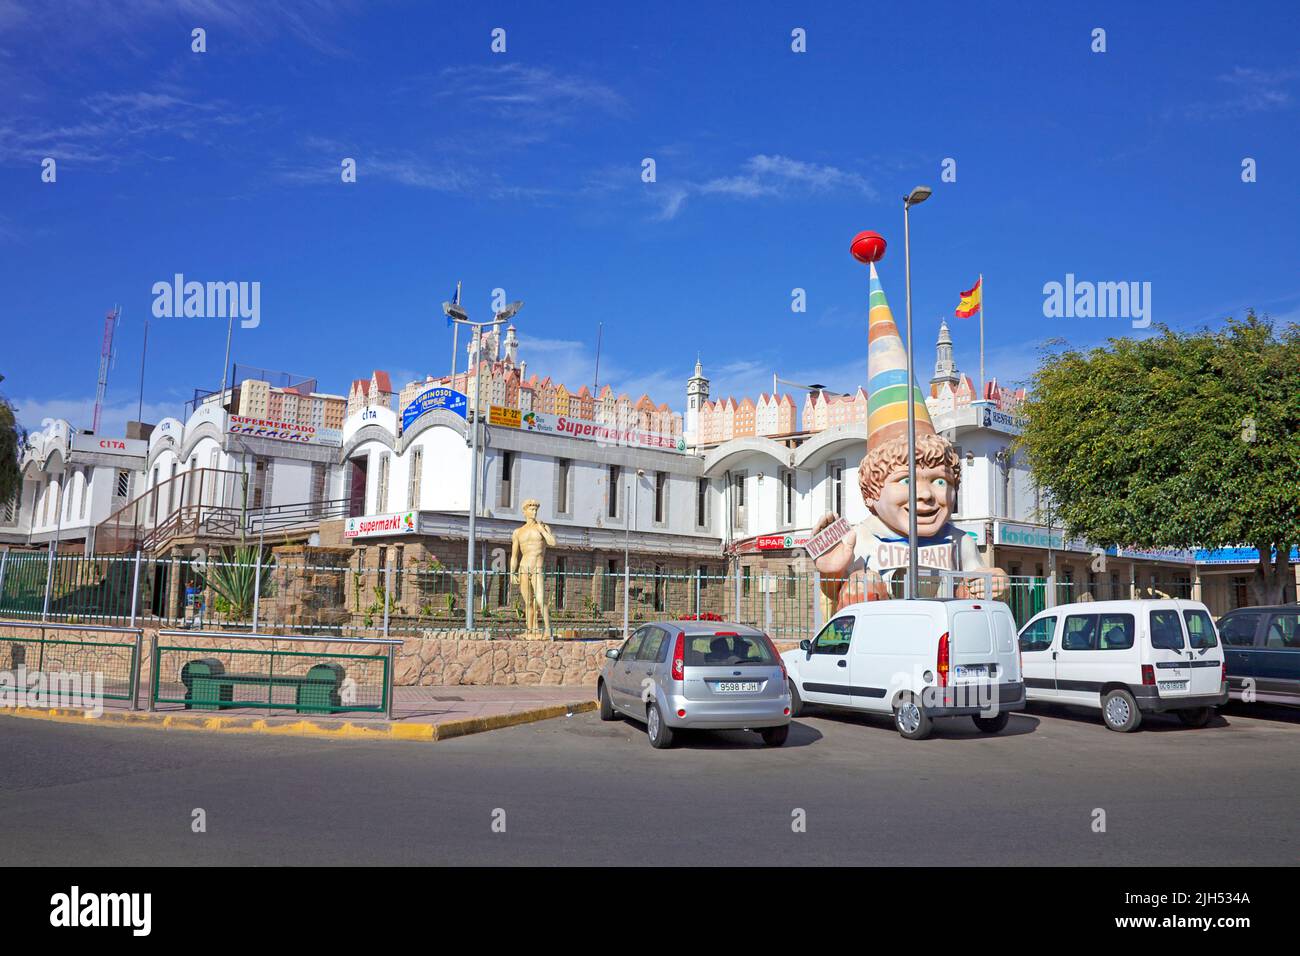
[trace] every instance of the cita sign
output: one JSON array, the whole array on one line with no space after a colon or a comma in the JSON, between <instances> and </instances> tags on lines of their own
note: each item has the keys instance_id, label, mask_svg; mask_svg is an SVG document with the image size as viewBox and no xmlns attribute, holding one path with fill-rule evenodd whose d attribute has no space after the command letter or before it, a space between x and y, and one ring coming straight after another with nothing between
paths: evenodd
<instances>
[{"instance_id":1,"label":"cita sign","mask_svg":"<svg viewBox=\"0 0 1300 956\"><path fill-rule=\"evenodd\" d=\"M257 419L240 416L230 415L228 425L228 432L232 434L295 443L339 447L342 443L342 433L336 429L317 428L313 425L294 422L285 422Z\"/></svg>"},{"instance_id":2,"label":"cita sign","mask_svg":"<svg viewBox=\"0 0 1300 956\"><path fill-rule=\"evenodd\" d=\"M605 445L618 445L684 453L686 448L684 439L634 428L621 428L594 421L534 412L526 412L521 415L521 430L579 439Z\"/></svg>"},{"instance_id":3,"label":"cita sign","mask_svg":"<svg viewBox=\"0 0 1300 956\"><path fill-rule=\"evenodd\" d=\"M419 511L407 511L399 513L351 517L346 520L343 536L346 539L419 533L420 526Z\"/></svg>"},{"instance_id":4,"label":"cita sign","mask_svg":"<svg viewBox=\"0 0 1300 956\"><path fill-rule=\"evenodd\" d=\"M404 408L402 414L402 428L404 432L412 423L425 414L436 409L445 409L465 418L467 413L467 396L460 392L445 386L435 386L423 392Z\"/></svg>"},{"instance_id":5,"label":"cita sign","mask_svg":"<svg viewBox=\"0 0 1300 956\"><path fill-rule=\"evenodd\" d=\"M144 457L147 453L147 442L141 439L107 438L94 435L80 434L73 434L71 444L71 448L75 451L79 451L95 453L112 453Z\"/></svg>"}]
</instances>

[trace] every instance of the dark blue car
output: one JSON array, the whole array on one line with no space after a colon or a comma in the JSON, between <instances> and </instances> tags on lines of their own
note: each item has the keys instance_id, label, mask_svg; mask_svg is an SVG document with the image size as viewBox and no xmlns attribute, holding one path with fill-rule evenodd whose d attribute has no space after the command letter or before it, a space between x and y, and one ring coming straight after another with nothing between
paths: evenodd
<instances>
[{"instance_id":1,"label":"dark blue car","mask_svg":"<svg viewBox=\"0 0 1300 956\"><path fill-rule=\"evenodd\" d=\"M1231 611L1219 620L1218 627L1226 653L1226 663L1230 695L1234 700L1242 700L1248 685L1253 687L1255 701L1300 706L1300 604L1242 608Z\"/></svg>"}]
</instances>

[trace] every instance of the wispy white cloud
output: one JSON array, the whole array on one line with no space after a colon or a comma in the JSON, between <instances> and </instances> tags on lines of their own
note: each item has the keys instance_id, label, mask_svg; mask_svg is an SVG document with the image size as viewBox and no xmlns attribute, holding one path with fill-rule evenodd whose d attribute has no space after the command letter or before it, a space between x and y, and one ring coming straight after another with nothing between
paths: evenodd
<instances>
[{"instance_id":1,"label":"wispy white cloud","mask_svg":"<svg viewBox=\"0 0 1300 956\"><path fill-rule=\"evenodd\" d=\"M70 121L51 125L31 116L17 116L0 121L0 161L35 162L49 156L60 162L114 165L147 155L156 158L177 138L198 142L215 140L217 129L245 123L252 116L239 113L221 101L201 101L180 88L162 86L152 90L92 93L74 105Z\"/></svg>"},{"instance_id":2,"label":"wispy white cloud","mask_svg":"<svg viewBox=\"0 0 1300 956\"><path fill-rule=\"evenodd\" d=\"M786 199L814 195L848 194L874 199L878 195L873 186L860 174L833 166L777 155L757 154L747 159L737 173L696 181L665 183L660 189L648 191L658 206L657 220L671 220L681 212L689 195L720 196L741 200Z\"/></svg>"},{"instance_id":3,"label":"wispy white cloud","mask_svg":"<svg viewBox=\"0 0 1300 956\"><path fill-rule=\"evenodd\" d=\"M590 78L517 63L508 63L500 65L446 68L439 73L433 94L435 98L450 99L481 114L485 111L500 120L537 130L567 124L584 115L623 116L627 111L627 102L614 88Z\"/></svg>"},{"instance_id":4,"label":"wispy white cloud","mask_svg":"<svg viewBox=\"0 0 1300 956\"><path fill-rule=\"evenodd\" d=\"M62 419L70 422L75 429L89 429L93 420L94 397L78 398L14 398L13 402L19 423L29 431L38 431L45 419ZM101 417L100 434L107 436L124 436L127 421L137 420L138 401L124 398L111 401L103 407ZM142 413L145 421L155 423L165 417L179 417L183 404L180 400L173 402L144 402Z\"/></svg>"},{"instance_id":5,"label":"wispy white cloud","mask_svg":"<svg viewBox=\"0 0 1300 956\"><path fill-rule=\"evenodd\" d=\"M1182 115L1192 120L1205 120L1239 116L1244 113L1256 113L1287 109L1295 103L1291 88L1300 71L1293 69L1270 70L1238 66L1228 73L1216 77L1222 94L1217 97L1192 103L1181 110Z\"/></svg>"}]
</instances>

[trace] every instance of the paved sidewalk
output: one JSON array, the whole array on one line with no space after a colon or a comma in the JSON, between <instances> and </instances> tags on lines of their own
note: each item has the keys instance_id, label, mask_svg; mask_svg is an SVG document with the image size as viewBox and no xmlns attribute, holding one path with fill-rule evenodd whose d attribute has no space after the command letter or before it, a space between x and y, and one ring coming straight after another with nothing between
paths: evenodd
<instances>
[{"instance_id":1,"label":"paved sidewalk","mask_svg":"<svg viewBox=\"0 0 1300 956\"><path fill-rule=\"evenodd\" d=\"M151 713L143 694L139 709L131 710L125 701L106 701L102 716L95 718L76 710L25 708L0 709L0 715L158 728L316 736L382 738L432 741L593 710L596 705L594 687L568 686L500 686L451 685L395 688L394 720L369 712L344 712L332 715L301 715L289 710L253 708L226 708L219 711L187 710L179 704L161 704Z\"/></svg>"}]
</instances>

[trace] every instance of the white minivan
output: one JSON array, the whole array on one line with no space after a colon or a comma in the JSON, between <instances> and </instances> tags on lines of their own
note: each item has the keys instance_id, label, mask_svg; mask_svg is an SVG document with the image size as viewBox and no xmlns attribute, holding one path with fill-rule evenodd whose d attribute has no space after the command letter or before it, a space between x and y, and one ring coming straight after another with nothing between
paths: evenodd
<instances>
[{"instance_id":1,"label":"white minivan","mask_svg":"<svg viewBox=\"0 0 1300 956\"><path fill-rule=\"evenodd\" d=\"M922 739L931 733L933 717L971 716L979 730L995 734L1005 728L1011 711L1025 708L1025 690L1021 675L1014 618L1006 604L993 601L944 599L863 601L840 610L812 640L801 641L799 649L782 654L790 684L792 716L798 716L805 704L827 705L871 713L892 714L897 731L907 739Z\"/></svg>"},{"instance_id":2,"label":"white minivan","mask_svg":"<svg viewBox=\"0 0 1300 956\"><path fill-rule=\"evenodd\" d=\"M1202 727L1212 718L1215 707L1228 701L1223 649L1207 607L1199 602L1179 599L1144 599L1074 603L1050 608L1033 617L1019 633L1025 682L1030 701L1079 705L1100 710L1107 727L1120 733L1137 729L1144 713L1175 711L1187 726Z\"/></svg>"}]
</instances>

